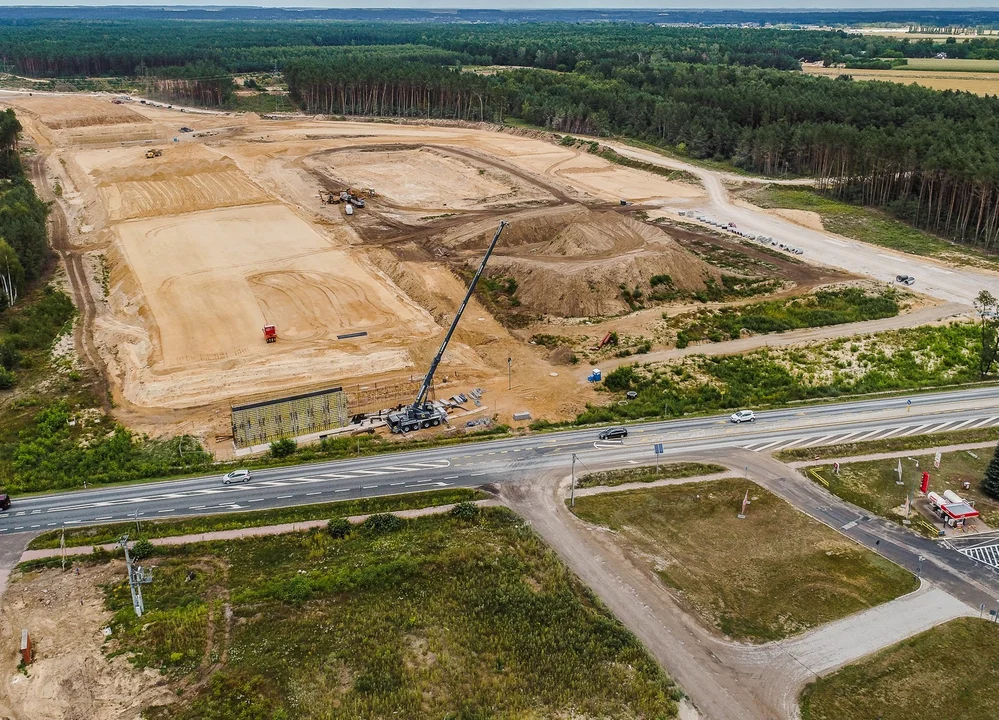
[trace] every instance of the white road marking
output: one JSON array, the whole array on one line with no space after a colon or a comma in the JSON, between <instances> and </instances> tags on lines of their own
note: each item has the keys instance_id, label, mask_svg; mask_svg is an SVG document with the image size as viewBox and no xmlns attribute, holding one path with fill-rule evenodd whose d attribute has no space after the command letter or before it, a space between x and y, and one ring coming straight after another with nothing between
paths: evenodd
<instances>
[{"instance_id":1,"label":"white road marking","mask_svg":"<svg viewBox=\"0 0 999 720\"><path fill-rule=\"evenodd\" d=\"M482 472L478 473L474 473L470 474L470 477L474 477L479 476L486 474L485 472Z\"/></svg>"},{"instance_id":2,"label":"white road marking","mask_svg":"<svg viewBox=\"0 0 999 720\"><path fill-rule=\"evenodd\" d=\"M901 434L900 437L907 437L917 433L930 426L932 423L928 424L925 424L917 426L911 430Z\"/></svg>"},{"instance_id":3,"label":"white road marking","mask_svg":"<svg viewBox=\"0 0 999 720\"><path fill-rule=\"evenodd\" d=\"M852 529L852 528L857 526L857 522L856 521L852 521L847 523L842 526L841 527L842 530L847 530Z\"/></svg>"},{"instance_id":4,"label":"white road marking","mask_svg":"<svg viewBox=\"0 0 999 720\"><path fill-rule=\"evenodd\" d=\"M767 449L781 442L781 440L776 440L778 441L773 441L755 449L755 451L759 452Z\"/></svg>"},{"instance_id":5,"label":"white road marking","mask_svg":"<svg viewBox=\"0 0 999 720\"><path fill-rule=\"evenodd\" d=\"M164 509L156 511L159 513L166 513L173 512L176 510L174 509Z\"/></svg>"},{"instance_id":6,"label":"white road marking","mask_svg":"<svg viewBox=\"0 0 999 720\"><path fill-rule=\"evenodd\" d=\"M378 470L356 470L352 472L368 475L380 475L389 474L384 471Z\"/></svg>"},{"instance_id":7,"label":"white road marking","mask_svg":"<svg viewBox=\"0 0 999 720\"><path fill-rule=\"evenodd\" d=\"M379 487L378 485L373 485L375 486L362 486L361 489L375 489Z\"/></svg>"},{"instance_id":8,"label":"white road marking","mask_svg":"<svg viewBox=\"0 0 999 720\"><path fill-rule=\"evenodd\" d=\"M292 495L287 495L283 496L279 496L275 499L289 499L293 497Z\"/></svg>"},{"instance_id":9,"label":"white road marking","mask_svg":"<svg viewBox=\"0 0 999 720\"><path fill-rule=\"evenodd\" d=\"M999 416L995 416L983 419L970 426L969 429L974 429L988 424L999 418Z\"/></svg>"},{"instance_id":10,"label":"white road marking","mask_svg":"<svg viewBox=\"0 0 999 720\"><path fill-rule=\"evenodd\" d=\"M113 516L101 516L103 517L99 517L95 518L95 521L99 521L108 520L112 519Z\"/></svg>"},{"instance_id":11,"label":"white road marking","mask_svg":"<svg viewBox=\"0 0 999 720\"><path fill-rule=\"evenodd\" d=\"M314 492L306 493L306 497L307 496L321 495L322 493L321 491L318 491Z\"/></svg>"},{"instance_id":12,"label":"white road marking","mask_svg":"<svg viewBox=\"0 0 999 720\"><path fill-rule=\"evenodd\" d=\"M254 498L256 499L251 499L246 502L259 502L264 501L264 498Z\"/></svg>"},{"instance_id":13,"label":"white road marking","mask_svg":"<svg viewBox=\"0 0 999 720\"><path fill-rule=\"evenodd\" d=\"M338 493L347 492L351 490L351 488L345 488L343 489L339 489L333 491L336 493Z\"/></svg>"},{"instance_id":14,"label":"white road marking","mask_svg":"<svg viewBox=\"0 0 999 720\"><path fill-rule=\"evenodd\" d=\"M971 423L974 422L974 418L969 420L966 420L952 427L951 427L949 431L954 431L958 430Z\"/></svg>"}]
</instances>

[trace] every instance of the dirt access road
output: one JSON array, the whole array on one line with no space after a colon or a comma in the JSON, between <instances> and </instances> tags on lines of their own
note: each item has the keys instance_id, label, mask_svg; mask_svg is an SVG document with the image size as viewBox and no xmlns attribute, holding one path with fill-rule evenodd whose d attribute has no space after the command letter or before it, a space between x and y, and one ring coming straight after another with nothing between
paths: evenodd
<instances>
[{"instance_id":1,"label":"dirt access road","mask_svg":"<svg viewBox=\"0 0 999 720\"><path fill-rule=\"evenodd\" d=\"M887 282L893 281L896 274L908 274L917 278L916 288L919 292L950 302L957 302L970 308L976 295L984 288L999 293L999 274L975 268L957 267L929 259L873 246L835 234L801 226L761 210L735 204L724 185L725 181L747 182L746 178L703 168L619 143L599 140L622 155L655 165L689 172L699 178L707 193L707 201L665 202L662 207L671 210L696 210L720 221L734 222L743 230L753 234L762 234L803 249L807 260L846 269L853 273L862 274Z\"/></svg>"},{"instance_id":2,"label":"dirt access road","mask_svg":"<svg viewBox=\"0 0 999 720\"><path fill-rule=\"evenodd\" d=\"M658 579L636 564L606 531L580 523L565 505L568 488L564 471L556 471L530 483L502 485L500 496L550 544L570 567L647 646L693 700L703 717L713 720L794 720L799 717L797 699L802 686L817 676L955 617L975 614L970 605L926 581L918 592L787 640L756 646L727 641L706 629L681 608ZM777 465L792 477L796 474L789 468L757 454L715 452L683 456L683 460L722 462L737 467L749 464L752 478L815 518L810 506L785 492L784 477L772 476ZM829 501L848 510L848 505L831 496Z\"/></svg>"}]
</instances>

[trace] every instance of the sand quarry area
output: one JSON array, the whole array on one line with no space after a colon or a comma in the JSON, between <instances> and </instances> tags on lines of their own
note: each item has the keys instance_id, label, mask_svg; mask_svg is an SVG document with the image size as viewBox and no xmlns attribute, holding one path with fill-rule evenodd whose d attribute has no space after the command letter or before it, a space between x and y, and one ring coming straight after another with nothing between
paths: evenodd
<instances>
[{"instance_id":1,"label":"sand quarry area","mask_svg":"<svg viewBox=\"0 0 999 720\"><path fill-rule=\"evenodd\" d=\"M405 402L426 368L500 219L511 221L487 273L505 282L514 279L520 316L569 322L630 312L618 288L649 282L653 275L669 275L679 290L694 292L719 279L719 270L634 211L700 200L702 188L611 163L542 133L494 128L292 119L266 120L254 115L186 112L138 103L112 104L110 97L1 94L0 103L15 107L44 160L48 183L61 191L58 206L67 218L69 248L87 258L95 312L82 332L91 334L105 366L119 416L137 429L155 434L181 430L201 435L209 447L228 431L229 405L336 386L352 389L389 388L378 396L387 405ZM474 299L438 372L438 395L486 387L489 414L499 413L502 421L521 409L549 419L572 416L597 396L571 370L528 341L532 330ZM319 195L349 189L364 197L367 205L348 217L343 204L324 204ZM278 342L265 343L262 327L276 324ZM515 368L513 388L507 389L507 358Z\"/></svg>"}]
</instances>

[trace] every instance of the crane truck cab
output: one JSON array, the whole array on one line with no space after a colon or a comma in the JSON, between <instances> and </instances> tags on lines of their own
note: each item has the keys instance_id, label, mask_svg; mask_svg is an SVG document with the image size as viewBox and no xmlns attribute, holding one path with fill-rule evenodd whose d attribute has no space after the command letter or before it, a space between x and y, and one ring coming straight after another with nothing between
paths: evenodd
<instances>
[{"instance_id":1,"label":"crane truck cab","mask_svg":"<svg viewBox=\"0 0 999 720\"><path fill-rule=\"evenodd\" d=\"M447 413L442 409L430 402L425 402L421 405L417 406L410 405L387 415L386 422L392 433L407 433L414 430L436 427L447 422Z\"/></svg>"}]
</instances>

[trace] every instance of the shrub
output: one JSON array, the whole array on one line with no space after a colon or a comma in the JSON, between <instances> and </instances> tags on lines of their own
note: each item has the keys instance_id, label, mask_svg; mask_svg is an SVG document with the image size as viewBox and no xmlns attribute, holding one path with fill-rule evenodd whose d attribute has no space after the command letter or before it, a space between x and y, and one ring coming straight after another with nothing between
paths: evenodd
<instances>
[{"instance_id":1,"label":"shrub","mask_svg":"<svg viewBox=\"0 0 999 720\"><path fill-rule=\"evenodd\" d=\"M982 491L994 498L999 499L999 446L997 446L995 453L987 469L982 484Z\"/></svg>"},{"instance_id":2,"label":"shrub","mask_svg":"<svg viewBox=\"0 0 999 720\"><path fill-rule=\"evenodd\" d=\"M13 372L2 367L0 367L0 390L4 390L12 388L16 382L16 376Z\"/></svg>"},{"instance_id":3,"label":"shrub","mask_svg":"<svg viewBox=\"0 0 999 720\"><path fill-rule=\"evenodd\" d=\"M145 538L142 538L133 544L130 551L131 557L136 560L141 560L147 558L153 554L154 547L150 540Z\"/></svg>"},{"instance_id":4,"label":"shrub","mask_svg":"<svg viewBox=\"0 0 999 720\"><path fill-rule=\"evenodd\" d=\"M402 528L404 524L403 520L397 516L389 513L380 513L372 515L366 519L362 525L363 530L371 534L384 534L396 531Z\"/></svg>"},{"instance_id":5,"label":"shrub","mask_svg":"<svg viewBox=\"0 0 999 720\"><path fill-rule=\"evenodd\" d=\"M297 450L297 442L290 438L282 438L271 443L270 450L272 457L277 458L284 458L293 455Z\"/></svg>"},{"instance_id":6,"label":"shrub","mask_svg":"<svg viewBox=\"0 0 999 720\"><path fill-rule=\"evenodd\" d=\"M481 510L477 505L471 502L461 502L454 505L450 512L451 516L457 519L468 521L476 519L480 514Z\"/></svg>"},{"instance_id":7,"label":"shrub","mask_svg":"<svg viewBox=\"0 0 999 720\"><path fill-rule=\"evenodd\" d=\"M345 518L334 518L329 521L327 527L327 531L333 538L340 539L346 538L353 531L353 525Z\"/></svg>"}]
</instances>

